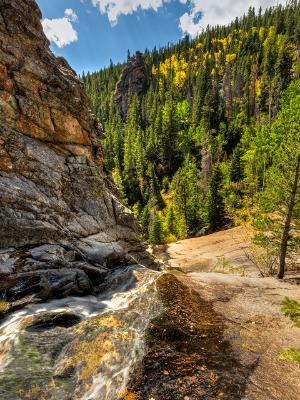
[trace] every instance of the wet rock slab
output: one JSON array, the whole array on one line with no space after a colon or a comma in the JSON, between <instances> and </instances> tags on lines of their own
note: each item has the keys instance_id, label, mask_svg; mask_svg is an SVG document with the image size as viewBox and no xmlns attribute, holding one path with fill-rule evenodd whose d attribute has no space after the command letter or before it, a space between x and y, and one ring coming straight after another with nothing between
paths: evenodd
<instances>
[{"instance_id":1,"label":"wet rock slab","mask_svg":"<svg viewBox=\"0 0 300 400\"><path fill-rule=\"evenodd\" d=\"M130 395L137 400L151 399L178 400L213 400L220 399L237 400L242 399L245 390L247 379L252 367L243 366L224 337L224 325L222 319L214 311L210 303L203 300L198 294L182 284L174 275L166 274L157 280L157 289L164 307L164 312L151 321L146 333L147 345L147 353L140 366L133 371L126 395Z\"/></svg>"},{"instance_id":2,"label":"wet rock slab","mask_svg":"<svg viewBox=\"0 0 300 400\"><path fill-rule=\"evenodd\" d=\"M90 296L82 298L71 297L42 304L30 305L18 313L11 315L0 328L0 337L7 339L1 342L0 355L0 400L71 400L77 400L85 398L98 398L104 400L116 400L127 383L129 374L136 362L140 362L143 356L145 332L150 319L156 315L158 301L155 289L156 273L136 266L114 272L107 280L101 297Z\"/></svg>"}]
</instances>

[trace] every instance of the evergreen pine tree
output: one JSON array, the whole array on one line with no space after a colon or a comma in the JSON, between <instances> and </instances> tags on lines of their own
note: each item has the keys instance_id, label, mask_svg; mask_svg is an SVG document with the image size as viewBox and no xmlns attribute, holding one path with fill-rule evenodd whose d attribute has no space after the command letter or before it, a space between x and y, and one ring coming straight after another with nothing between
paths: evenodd
<instances>
[{"instance_id":1,"label":"evergreen pine tree","mask_svg":"<svg viewBox=\"0 0 300 400\"><path fill-rule=\"evenodd\" d=\"M149 242L154 245L161 244L163 243L164 239L162 223L159 213L154 213L149 229Z\"/></svg>"},{"instance_id":2,"label":"evergreen pine tree","mask_svg":"<svg viewBox=\"0 0 300 400\"><path fill-rule=\"evenodd\" d=\"M242 149L240 145L238 145L234 150L232 156L230 164L230 178L232 182L240 182L243 180L244 176L244 163L242 159L243 153Z\"/></svg>"},{"instance_id":3,"label":"evergreen pine tree","mask_svg":"<svg viewBox=\"0 0 300 400\"><path fill-rule=\"evenodd\" d=\"M168 234L170 234L176 236L178 235L178 229L176 221L176 217L174 209L174 208L172 205L167 208L166 219L166 227Z\"/></svg>"},{"instance_id":4,"label":"evergreen pine tree","mask_svg":"<svg viewBox=\"0 0 300 400\"><path fill-rule=\"evenodd\" d=\"M203 225L203 215L211 222L216 211L217 227L222 225L219 208L214 205L212 198L217 195L217 203L221 201L222 184L216 192L212 186L216 183L214 167L219 163L224 173L224 186L228 216L235 213L234 207L252 207L259 192L269 191L271 171L280 165L279 159L272 154L272 143L269 129L277 115L283 90L300 75L300 2L292 0L283 7L279 5L257 13L252 6L247 15L237 19L227 26L210 27L193 39L184 38L176 44L144 52L145 72L148 85L138 96L134 91L125 93L128 101L126 121L121 118L114 93L125 64L112 64L98 72L83 74L81 78L90 97L99 119L103 123L105 136L102 140L105 153L105 169L112 174L120 192L120 196L136 214L142 223L145 236L149 233L150 212L159 211L166 231L173 235L174 216L176 236L185 237ZM205 195L208 192L204 211ZM222 205L222 213L224 218L225 211Z\"/></svg>"},{"instance_id":5,"label":"evergreen pine tree","mask_svg":"<svg viewBox=\"0 0 300 400\"><path fill-rule=\"evenodd\" d=\"M224 225L225 219L225 207L223 198L221 193L222 187L222 176L220 166L216 165L214 169L209 183L209 187L205 207L205 218L207 223L209 227L209 230L213 232L220 228Z\"/></svg>"}]
</instances>

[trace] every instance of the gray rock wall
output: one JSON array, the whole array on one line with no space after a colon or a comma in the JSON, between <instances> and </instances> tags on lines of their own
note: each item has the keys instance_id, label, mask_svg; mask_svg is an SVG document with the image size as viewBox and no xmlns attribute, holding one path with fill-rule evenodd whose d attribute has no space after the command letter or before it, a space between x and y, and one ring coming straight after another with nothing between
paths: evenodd
<instances>
[{"instance_id":1,"label":"gray rock wall","mask_svg":"<svg viewBox=\"0 0 300 400\"><path fill-rule=\"evenodd\" d=\"M131 262L139 262L147 266L153 263L140 239L139 227L130 211L123 206L114 194L115 189L110 179L103 171L103 154L100 142L103 132L92 111L80 80L64 59L55 57L50 51L48 41L44 35L40 21L41 14L34 0L0 0L0 296L12 301L20 299L27 295L36 294L43 298L91 292L100 283L108 270L114 266Z\"/></svg>"}]
</instances>

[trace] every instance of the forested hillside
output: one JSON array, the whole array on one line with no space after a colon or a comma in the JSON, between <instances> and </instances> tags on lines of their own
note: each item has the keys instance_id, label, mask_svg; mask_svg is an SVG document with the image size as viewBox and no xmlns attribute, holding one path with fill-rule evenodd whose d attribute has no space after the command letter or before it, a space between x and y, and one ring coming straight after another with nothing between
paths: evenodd
<instances>
[{"instance_id":1,"label":"forested hillside","mask_svg":"<svg viewBox=\"0 0 300 400\"><path fill-rule=\"evenodd\" d=\"M297 199L299 195L300 78L300 1L291 1L284 7L279 5L264 11L250 8L248 14L226 26L209 27L195 39L184 38L177 44L144 52L145 88L141 91L128 93L128 105L124 116L116 100L115 88L125 65L113 65L96 73L84 75L83 80L105 130L106 169L111 172L123 199L133 211L143 227L145 236L152 243L162 243L189 236L204 228L208 231L215 231L226 225L254 216L254 223L259 231L258 240L265 241L264 232L273 232L271 239L278 244L289 210L292 217L288 231L290 239L299 214ZM289 207L293 192L295 202Z\"/></svg>"}]
</instances>

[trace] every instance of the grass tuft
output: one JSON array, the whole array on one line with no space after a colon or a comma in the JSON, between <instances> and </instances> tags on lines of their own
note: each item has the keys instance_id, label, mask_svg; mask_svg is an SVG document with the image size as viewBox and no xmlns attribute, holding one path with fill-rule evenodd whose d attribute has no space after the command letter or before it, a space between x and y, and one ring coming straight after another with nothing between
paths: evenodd
<instances>
[{"instance_id":1,"label":"grass tuft","mask_svg":"<svg viewBox=\"0 0 300 400\"><path fill-rule=\"evenodd\" d=\"M278 360L285 361L300 365L300 354L295 348L291 348L284 351L278 356Z\"/></svg>"},{"instance_id":2,"label":"grass tuft","mask_svg":"<svg viewBox=\"0 0 300 400\"><path fill-rule=\"evenodd\" d=\"M295 326L300 327L300 303L287 297L286 296L282 303L282 312L287 316L294 322Z\"/></svg>"}]
</instances>

